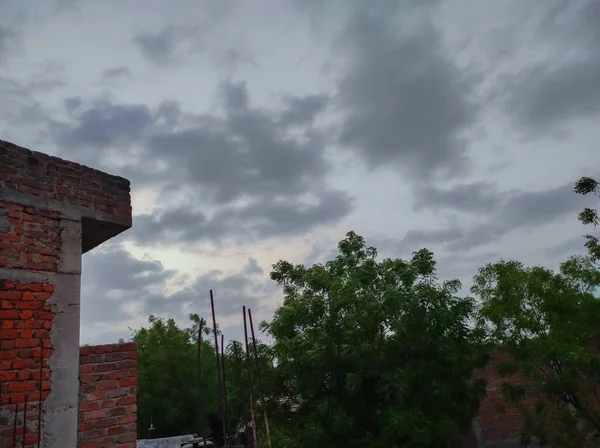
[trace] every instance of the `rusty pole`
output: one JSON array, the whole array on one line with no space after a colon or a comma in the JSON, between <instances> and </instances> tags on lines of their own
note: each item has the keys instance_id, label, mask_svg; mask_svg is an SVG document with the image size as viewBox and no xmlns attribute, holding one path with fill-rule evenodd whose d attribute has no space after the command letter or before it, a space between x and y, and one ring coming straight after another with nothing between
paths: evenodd
<instances>
[{"instance_id":1,"label":"rusty pole","mask_svg":"<svg viewBox=\"0 0 600 448\"><path fill-rule=\"evenodd\" d=\"M27 394L25 394L24 405L23 427L22 442L22 448L26 447L25 446L26 438L27 426L27 410L28 398Z\"/></svg>"},{"instance_id":2,"label":"rusty pole","mask_svg":"<svg viewBox=\"0 0 600 448\"><path fill-rule=\"evenodd\" d=\"M38 448L41 447L41 440L42 418L42 402L43 380L43 351L44 347L43 338L40 338L40 356L39 361L40 359L39 374L39 385L38 408L38 430L37 432Z\"/></svg>"},{"instance_id":3,"label":"rusty pole","mask_svg":"<svg viewBox=\"0 0 600 448\"><path fill-rule=\"evenodd\" d=\"M261 376L257 347L254 329L252 316L251 309L248 308L248 317L250 325L253 347L254 354L256 365L257 382L260 382ZM266 404L264 398L261 393L261 398L260 398L265 424L265 429L267 440L268 447L271 448L271 444L270 431L269 423L267 415Z\"/></svg>"},{"instance_id":4,"label":"rusty pole","mask_svg":"<svg viewBox=\"0 0 600 448\"><path fill-rule=\"evenodd\" d=\"M226 420L226 428L228 435L230 430L229 425L229 420L227 392L226 386L225 365L225 351L224 336L221 332L221 365L223 388L223 392L224 412Z\"/></svg>"},{"instance_id":5,"label":"rusty pole","mask_svg":"<svg viewBox=\"0 0 600 448\"><path fill-rule=\"evenodd\" d=\"M17 427L17 421L18 415L19 403L16 403L15 414L14 414L13 433L13 448L16 448Z\"/></svg>"},{"instance_id":6,"label":"rusty pole","mask_svg":"<svg viewBox=\"0 0 600 448\"><path fill-rule=\"evenodd\" d=\"M222 422L222 427L224 440L228 439L227 438L226 427L225 415L224 398L223 394L224 390L220 366L219 353L219 346L218 342L217 329L214 303L213 292L214 291L210 290L210 296L212 315L213 324L213 328L215 347L216 356L217 372L220 390L220 407Z\"/></svg>"},{"instance_id":7,"label":"rusty pole","mask_svg":"<svg viewBox=\"0 0 600 448\"><path fill-rule=\"evenodd\" d=\"M253 448L257 448L257 443L256 422L254 412L253 386L252 373L251 373L249 352L248 343L247 320L246 315L246 308L247 307L243 306L244 331L245 339L245 343L246 359L248 366L248 372L250 380L250 392L249 396L250 402L250 410L251 422L253 434Z\"/></svg>"}]
</instances>

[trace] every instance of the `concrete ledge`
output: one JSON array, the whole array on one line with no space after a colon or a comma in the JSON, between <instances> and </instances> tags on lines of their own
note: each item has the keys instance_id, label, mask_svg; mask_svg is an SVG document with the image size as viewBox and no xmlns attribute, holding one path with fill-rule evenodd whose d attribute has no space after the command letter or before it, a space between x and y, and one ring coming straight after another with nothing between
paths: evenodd
<instances>
[{"instance_id":1,"label":"concrete ledge","mask_svg":"<svg viewBox=\"0 0 600 448\"><path fill-rule=\"evenodd\" d=\"M27 149L6 141L0 140L0 200L51 211L59 211L64 219L82 220L82 253L88 251L131 227L132 223L130 184L127 179L109 174L72 162Z\"/></svg>"}]
</instances>

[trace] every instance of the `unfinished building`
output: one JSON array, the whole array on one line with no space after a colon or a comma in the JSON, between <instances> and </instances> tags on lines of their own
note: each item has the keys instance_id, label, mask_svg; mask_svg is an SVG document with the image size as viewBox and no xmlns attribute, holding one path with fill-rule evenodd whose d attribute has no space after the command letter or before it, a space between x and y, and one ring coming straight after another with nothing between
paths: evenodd
<instances>
[{"instance_id":1,"label":"unfinished building","mask_svg":"<svg viewBox=\"0 0 600 448\"><path fill-rule=\"evenodd\" d=\"M135 346L131 344L82 348L80 358L80 284L82 255L132 226L132 219L129 181L125 179L0 140L0 447L25 446L48 448L95 447L135 447Z\"/></svg>"}]
</instances>

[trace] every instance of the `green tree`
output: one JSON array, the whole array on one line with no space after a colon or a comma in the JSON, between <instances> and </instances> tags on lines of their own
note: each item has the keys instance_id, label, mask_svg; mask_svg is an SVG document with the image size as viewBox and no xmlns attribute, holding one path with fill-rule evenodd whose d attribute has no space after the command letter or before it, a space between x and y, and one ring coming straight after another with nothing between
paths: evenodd
<instances>
[{"instance_id":1,"label":"green tree","mask_svg":"<svg viewBox=\"0 0 600 448\"><path fill-rule=\"evenodd\" d=\"M587 177L582 177L576 182L574 190L577 194L587 195L588 194L594 194L600 196L600 184L595 179ZM579 220L586 225L592 225L596 228L600 223L600 218L596 209L586 208L579 214ZM591 235L586 235L587 240L586 245L592 257L596 260L600 260L600 242L597 236Z\"/></svg>"},{"instance_id":2,"label":"green tree","mask_svg":"<svg viewBox=\"0 0 600 448\"><path fill-rule=\"evenodd\" d=\"M598 389L600 377L600 302L594 293L600 284L600 273L592 257L579 256L570 259L562 264L558 273L542 267L525 267L516 261L503 261L482 267L475 277L472 291L480 300L479 325L486 329L490 343L510 355L508 361L499 366L499 373L508 377L517 374L521 379L517 384L507 378L502 390L508 403L517 406L525 417L524 437L536 436L543 442L556 447L583 447L586 440L600 429L600 402Z\"/></svg>"},{"instance_id":3,"label":"green tree","mask_svg":"<svg viewBox=\"0 0 600 448\"><path fill-rule=\"evenodd\" d=\"M215 386L217 382L213 348L206 340L201 344L202 359L213 359L211 363L202 363L200 376L198 373L196 359L197 350L195 333L192 328L180 329L173 319L164 319L150 316L148 321L149 325L133 332L133 341L137 343L138 353L138 436L145 439L151 418L157 429L156 436L162 437L197 432L199 417L199 403L205 417L209 414L215 414L218 404L218 390ZM202 377L200 385L193 379Z\"/></svg>"},{"instance_id":4,"label":"green tree","mask_svg":"<svg viewBox=\"0 0 600 448\"><path fill-rule=\"evenodd\" d=\"M197 382L196 386L201 396L204 388L203 373L203 347L204 345L203 336L209 336L213 333L206 324L206 321L197 314L189 314L189 319L192 321L193 325L190 332L193 339L195 335L196 345L196 368ZM198 434L207 434L206 417L204 411L204 404L202 399L199 399L197 403L198 426L197 428Z\"/></svg>"},{"instance_id":5,"label":"green tree","mask_svg":"<svg viewBox=\"0 0 600 448\"><path fill-rule=\"evenodd\" d=\"M285 447L324 446L337 447L370 446L439 447L450 446L460 432L468 428L484 393L484 383L472 377L473 369L482 363L478 334L468 323L475 306L471 299L456 296L461 286L457 280L441 283L436 280L434 255L425 249L415 252L410 260L392 259L377 261L375 249L366 245L362 237L351 232L338 244L340 255L324 265L317 264L311 267L278 261L270 277L283 287L284 303L277 309L271 322L260 324L274 339L273 355L276 360L278 380L273 382L280 407L273 422L273 441Z\"/></svg>"}]
</instances>

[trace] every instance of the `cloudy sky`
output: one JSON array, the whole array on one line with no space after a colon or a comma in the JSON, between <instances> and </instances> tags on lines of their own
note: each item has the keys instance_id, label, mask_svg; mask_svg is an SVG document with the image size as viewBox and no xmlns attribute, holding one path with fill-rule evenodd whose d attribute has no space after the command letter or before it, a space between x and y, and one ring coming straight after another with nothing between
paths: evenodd
<instances>
[{"instance_id":1,"label":"cloudy sky","mask_svg":"<svg viewBox=\"0 0 600 448\"><path fill-rule=\"evenodd\" d=\"M209 288L215 291L218 317L228 339L241 336L241 304L251 307L257 318L267 318L282 297L268 276L272 264L281 259L299 263L323 262L335 255L336 243L351 229L362 235L385 256L406 256L422 246L435 251L441 278L461 278L467 288L479 265L502 257L554 267L569 254L583 251L583 229L575 215L592 200L573 195L572 184L581 175L597 176L600 163L600 0L397 1L321 0L175 0L67 1L1 0L0 5L0 137L26 147L56 155L131 179L135 227L84 257L82 308L82 343L109 343L145 323L149 313L173 317L185 325L189 311L207 315Z\"/></svg>"}]
</instances>

